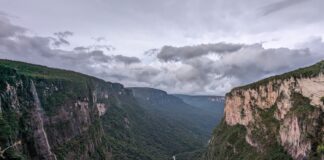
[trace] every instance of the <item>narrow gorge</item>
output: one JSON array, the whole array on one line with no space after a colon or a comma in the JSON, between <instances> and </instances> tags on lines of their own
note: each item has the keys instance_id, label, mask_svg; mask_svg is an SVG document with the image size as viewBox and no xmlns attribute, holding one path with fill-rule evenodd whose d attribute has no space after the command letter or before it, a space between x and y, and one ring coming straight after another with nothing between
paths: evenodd
<instances>
[{"instance_id":1,"label":"narrow gorge","mask_svg":"<svg viewBox=\"0 0 324 160\"><path fill-rule=\"evenodd\" d=\"M76 159L83 160L94 159L117 160L210 160L235 159L248 160L255 159L296 160L313 159L323 160L324 143L324 61L311 66L262 80L248 85L235 88L224 97L214 96L201 96L173 95L158 89L141 87L125 88L122 84L108 82L79 73L20 62L5 60L0 60L0 136L1 154L0 159L32 159L65 160Z\"/></svg>"}]
</instances>

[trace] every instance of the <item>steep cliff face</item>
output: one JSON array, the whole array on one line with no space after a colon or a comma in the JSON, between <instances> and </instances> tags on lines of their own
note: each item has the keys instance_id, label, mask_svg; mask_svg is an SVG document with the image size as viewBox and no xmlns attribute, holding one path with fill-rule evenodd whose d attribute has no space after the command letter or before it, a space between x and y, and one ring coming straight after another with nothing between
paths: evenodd
<instances>
[{"instance_id":1,"label":"steep cliff face","mask_svg":"<svg viewBox=\"0 0 324 160\"><path fill-rule=\"evenodd\" d=\"M1 100L0 111L1 147L4 148L18 142L21 144L8 149L3 155L8 159L65 159L110 159L111 155L111 150L104 138L103 126L99 122L101 117L112 103L109 96L117 96L116 92L123 93L123 89L117 84L108 83L100 80L71 72L67 72L65 78L59 77L59 73L54 73L50 70L45 74L40 75L36 72L30 73L26 72L37 68L37 66L27 66L22 65L21 67L32 67L30 68L13 68L8 64L2 63L0 68L1 74L0 87L0 94ZM114 89L119 87L120 89Z\"/></svg>"},{"instance_id":2,"label":"steep cliff face","mask_svg":"<svg viewBox=\"0 0 324 160\"><path fill-rule=\"evenodd\" d=\"M323 73L324 65L324 61L312 66L287 73L282 75L269 78L253 84L233 89L226 97L224 121L215 132L210 143L209 149L206 155L207 159L220 159L219 155L233 159L236 155L242 158L249 159L259 157L270 159L270 157L277 159L282 159L290 157L294 159L320 159L323 152L319 149L324 143L324 107L323 103L324 91L324 77ZM224 145L229 148L222 150L214 145ZM237 138L238 141L243 141L239 145L231 138ZM223 139L226 143L219 138L225 135L222 134L229 134ZM233 153L233 155L224 154L227 151ZM240 148L245 145L247 149Z\"/></svg>"}]
</instances>

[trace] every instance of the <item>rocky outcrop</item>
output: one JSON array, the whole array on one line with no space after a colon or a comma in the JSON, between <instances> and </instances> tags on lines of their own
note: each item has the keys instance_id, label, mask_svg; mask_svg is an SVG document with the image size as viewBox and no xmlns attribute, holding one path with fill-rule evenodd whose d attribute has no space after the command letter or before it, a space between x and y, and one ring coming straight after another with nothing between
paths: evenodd
<instances>
[{"instance_id":1,"label":"rocky outcrop","mask_svg":"<svg viewBox=\"0 0 324 160\"><path fill-rule=\"evenodd\" d=\"M308 134L317 134L315 133L308 133L307 128L313 128L324 127L323 125L319 126L314 122L319 121L324 118L316 115L324 110L324 105L320 98L324 97L324 76L322 73L314 77L295 78L291 77L287 79L274 79L263 85L260 85L253 88L241 88L235 89L226 97L225 114L225 120L227 124L231 126L239 124L245 126L249 134L247 134L247 142L252 146L256 147L263 142L254 141L250 140L255 136L251 133L255 128L259 127L263 117L260 118L260 112L266 111L272 107L274 111L272 115L278 122L279 130L275 130L277 139L273 139L283 146L288 153L295 159L303 159L308 157L312 151L311 152L311 147L315 142L311 139L303 135ZM301 100L300 98L303 98L310 101L303 106L295 106L297 105L302 105L295 102ZM294 112L294 107L309 107L307 108L302 108L304 113L300 113ZM306 114L307 117L300 117L300 114ZM299 94L300 97L294 97L295 94ZM268 126L264 126L265 131Z\"/></svg>"},{"instance_id":2,"label":"rocky outcrop","mask_svg":"<svg viewBox=\"0 0 324 160\"><path fill-rule=\"evenodd\" d=\"M226 122L231 125L239 124L246 125L254 120L252 113L253 107L257 107L261 109L271 108L270 107L276 104L278 109L275 115L278 120L282 120L289 111L292 106L291 93L299 93L311 100L311 104L324 110L324 105L320 98L324 97L324 74L319 75L311 78L304 78L296 79L292 78L284 80L274 80L265 85L258 86L257 88L251 89L241 89L233 90L230 94L226 99L225 116ZM242 113L246 116L241 116Z\"/></svg>"},{"instance_id":3,"label":"rocky outcrop","mask_svg":"<svg viewBox=\"0 0 324 160\"><path fill-rule=\"evenodd\" d=\"M297 160L312 159L323 159L324 147L324 64L324 60L317 64L280 75L271 77L245 86L235 88L230 92L226 94L224 114L224 119L215 130L209 143L208 148L202 158L207 160L230 159L293 159Z\"/></svg>"}]
</instances>

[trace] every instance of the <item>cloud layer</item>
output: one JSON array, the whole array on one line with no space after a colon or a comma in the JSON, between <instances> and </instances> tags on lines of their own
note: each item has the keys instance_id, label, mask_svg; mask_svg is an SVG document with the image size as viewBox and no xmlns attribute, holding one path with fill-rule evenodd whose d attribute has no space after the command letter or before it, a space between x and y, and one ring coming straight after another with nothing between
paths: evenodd
<instances>
[{"instance_id":1,"label":"cloud layer","mask_svg":"<svg viewBox=\"0 0 324 160\"><path fill-rule=\"evenodd\" d=\"M286 47L293 48L296 43L301 43L310 36L324 36L324 18L322 13L324 8L324 0L318 0L209 0L108 0L95 0L91 1L69 0L58 0L52 1L30 0L26 1L16 0L0 0L0 10L12 15L19 17L14 19L15 23L25 27L35 32L39 35L49 35L55 32L69 30L76 34L69 39L70 45L82 45L91 44L96 39L101 42L107 38L110 44L122 51L124 55L133 56L138 56L146 50L153 48L160 48L164 45L179 47L204 43L227 42L238 44L251 44L263 42L265 48L282 47ZM67 45L63 41L63 47ZM92 40L88 37L94 37Z\"/></svg>"},{"instance_id":2,"label":"cloud layer","mask_svg":"<svg viewBox=\"0 0 324 160\"><path fill-rule=\"evenodd\" d=\"M70 45L69 38L75 35L71 31L56 32L53 36L46 37L33 35L25 28L12 24L6 15L0 15L0 58L6 58L55 67L73 70L99 77L109 81L118 82L130 86L141 86L158 88L173 93L200 94L216 94L221 95L227 92L233 87L251 82L272 75L281 73L314 63L323 58L324 45L321 37L314 37L303 43L297 45L297 49L279 48L264 48L262 44L258 43L254 44L240 44L223 42L180 47L169 46L165 46L159 49L152 49L145 53L145 61L137 57L127 56L118 53L114 47L109 44L95 44L83 46L79 46L72 49L63 49L61 45ZM96 41L105 42L105 37L94 38Z\"/></svg>"}]
</instances>

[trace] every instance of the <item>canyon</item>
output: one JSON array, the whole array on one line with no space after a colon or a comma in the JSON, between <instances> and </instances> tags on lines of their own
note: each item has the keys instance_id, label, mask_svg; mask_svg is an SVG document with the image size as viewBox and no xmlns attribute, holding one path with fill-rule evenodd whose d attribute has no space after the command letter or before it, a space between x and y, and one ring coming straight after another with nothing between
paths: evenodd
<instances>
[{"instance_id":1,"label":"canyon","mask_svg":"<svg viewBox=\"0 0 324 160\"><path fill-rule=\"evenodd\" d=\"M147 160L204 160L239 159L291 159L295 160L314 159L324 160L324 65L323 61L311 66L261 80L254 83L232 89L225 97L217 96L199 96L172 94L154 88L138 87L128 88L118 83L113 83L79 73L20 62L5 60L0 60L0 147L1 154L0 159L42 159L57 160L64 159Z\"/></svg>"}]
</instances>

